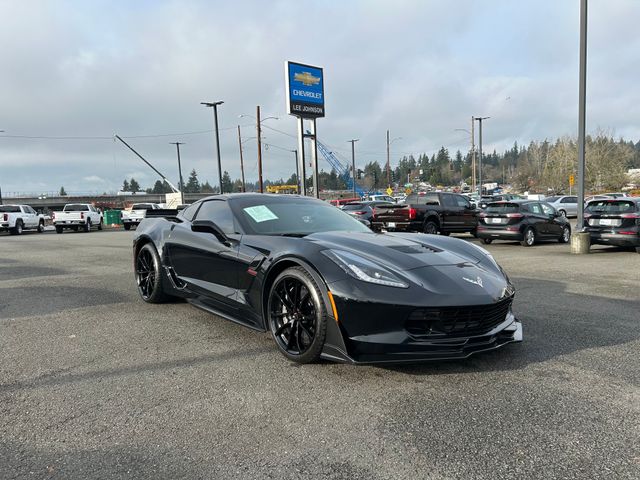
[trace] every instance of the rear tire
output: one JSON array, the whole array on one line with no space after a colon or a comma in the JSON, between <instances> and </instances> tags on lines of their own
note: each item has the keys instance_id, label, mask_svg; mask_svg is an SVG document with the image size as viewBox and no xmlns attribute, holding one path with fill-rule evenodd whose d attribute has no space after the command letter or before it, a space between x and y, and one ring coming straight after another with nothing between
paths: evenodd
<instances>
[{"instance_id":1,"label":"rear tire","mask_svg":"<svg viewBox=\"0 0 640 480\"><path fill-rule=\"evenodd\" d=\"M482 244L483 243L488 245L492 243L493 239L489 238L483 238L482 240Z\"/></svg>"},{"instance_id":2,"label":"rear tire","mask_svg":"<svg viewBox=\"0 0 640 480\"><path fill-rule=\"evenodd\" d=\"M124 228L127 232L128 231L131 229L131 224L127 223L124 224Z\"/></svg>"},{"instance_id":3,"label":"rear tire","mask_svg":"<svg viewBox=\"0 0 640 480\"><path fill-rule=\"evenodd\" d=\"M635 249L636 253L640 254L640 247L636 247Z\"/></svg>"},{"instance_id":4,"label":"rear tire","mask_svg":"<svg viewBox=\"0 0 640 480\"><path fill-rule=\"evenodd\" d=\"M308 363L317 361L320 357L325 342L328 316L323 299L323 291L310 274L302 267L293 267L285 270L277 276L271 287L267 307L267 316L272 337L281 353L289 359L298 363Z\"/></svg>"},{"instance_id":5,"label":"rear tire","mask_svg":"<svg viewBox=\"0 0 640 480\"><path fill-rule=\"evenodd\" d=\"M571 235L571 231L569 227L564 225L563 230L563 231L560 238L559 239L559 243L568 243L570 240Z\"/></svg>"},{"instance_id":6,"label":"rear tire","mask_svg":"<svg viewBox=\"0 0 640 480\"><path fill-rule=\"evenodd\" d=\"M164 291L162 286L161 261L159 256L155 248L152 243L146 243L137 251L135 262L135 278L139 293L144 302L151 303L161 303L166 301L170 298Z\"/></svg>"},{"instance_id":7,"label":"rear tire","mask_svg":"<svg viewBox=\"0 0 640 480\"><path fill-rule=\"evenodd\" d=\"M23 225L22 220L17 220L14 228L12 229L10 229L10 234L15 235L21 235L23 232Z\"/></svg>"},{"instance_id":8,"label":"rear tire","mask_svg":"<svg viewBox=\"0 0 640 480\"><path fill-rule=\"evenodd\" d=\"M37 233L43 233L45 229L44 223L45 222L41 220L38 225L37 231L39 232Z\"/></svg>"},{"instance_id":9,"label":"rear tire","mask_svg":"<svg viewBox=\"0 0 640 480\"><path fill-rule=\"evenodd\" d=\"M438 234L438 226L436 222L432 221L427 221L424 226L423 231L424 233L429 234Z\"/></svg>"},{"instance_id":10,"label":"rear tire","mask_svg":"<svg viewBox=\"0 0 640 480\"><path fill-rule=\"evenodd\" d=\"M98 230L100 231L103 230L103 221L101 218L98 226Z\"/></svg>"},{"instance_id":11,"label":"rear tire","mask_svg":"<svg viewBox=\"0 0 640 480\"><path fill-rule=\"evenodd\" d=\"M55 226L56 233L61 234L62 234L64 230L63 227L59 226Z\"/></svg>"},{"instance_id":12,"label":"rear tire","mask_svg":"<svg viewBox=\"0 0 640 480\"><path fill-rule=\"evenodd\" d=\"M91 230L92 225L91 223L91 219L87 219L87 221L84 226L84 231L86 232L90 232Z\"/></svg>"},{"instance_id":13,"label":"rear tire","mask_svg":"<svg viewBox=\"0 0 640 480\"><path fill-rule=\"evenodd\" d=\"M530 247L534 245L536 241L536 236L535 231L532 227L528 227L525 231L524 234L523 239L520 244L526 247Z\"/></svg>"}]
</instances>

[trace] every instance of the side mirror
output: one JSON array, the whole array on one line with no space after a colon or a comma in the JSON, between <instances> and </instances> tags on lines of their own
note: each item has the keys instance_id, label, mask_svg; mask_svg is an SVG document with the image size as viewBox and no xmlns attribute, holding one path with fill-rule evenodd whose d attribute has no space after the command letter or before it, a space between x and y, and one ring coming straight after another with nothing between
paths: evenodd
<instances>
[{"instance_id":1,"label":"side mirror","mask_svg":"<svg viewBox=\"0 0 640 480\"><path fill-rule=\"evenodd\" d=\"M230 246L231 242L225 233L221 230L219 226L212 221L208 220L194 220L191 225L191 230L195 232L208 233L213 234L219 241L225 245Z\"/></svg>"}]
</instances>

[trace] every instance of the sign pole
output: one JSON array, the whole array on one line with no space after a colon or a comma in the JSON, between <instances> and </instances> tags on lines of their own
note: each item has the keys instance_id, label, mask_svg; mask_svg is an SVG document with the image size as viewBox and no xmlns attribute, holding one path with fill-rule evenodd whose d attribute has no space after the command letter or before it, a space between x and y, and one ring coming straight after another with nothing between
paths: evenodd
<instances>
[{"instance_id":1,"label":"sign pole","mask_svg":"<svg viewBox=\"0 0 640 480\"><path fill-rule=\"evenodd\" d=\"M318 172L317 145L316 119L314 117L311 121L311 134L312 148L311 153L313 172L313 180L314 196L319 199L319 176Z\"/></svg>"},{"instance_id":2,"label":"sign pole","mask_svg":"<svg viewBox=\"0 0 640 480\"><path fill-rule=\"evenodd\" d=\"M301 117L297 117L298 122L298 150L299 154L297 159L299 167L301 174L301 188L300 192L302 196L307 196L306 177L305 154L305 149L304 138L305 140L303 118Z\"/></svg>"}]
</instances>

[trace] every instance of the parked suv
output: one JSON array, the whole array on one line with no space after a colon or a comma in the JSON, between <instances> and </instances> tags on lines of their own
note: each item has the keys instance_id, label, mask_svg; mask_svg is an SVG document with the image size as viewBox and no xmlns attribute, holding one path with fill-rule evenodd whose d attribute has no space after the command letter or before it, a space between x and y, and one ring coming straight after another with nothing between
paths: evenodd
<instances>
[{"instance_id":1,"label":"parked suv","mask_svg":"<svg viewBox=\"0 0 640 480\"><path fill-rule=\"evenodd\" d=\"M515 200L507 202L495 202L488 205L484 212L480 214L477 230L477 235L485 244L489 244L494 240L504 240L519 241L524 246L529 247L541 240L555 240L565 244L570 240L571 230L569 223L566 218L562 216L550 205L544 202L532 200Z\"/></svg>"},{"instance_id":2,"label":"parked suv","mask_svg":"<svg viewBox=\"0 0 640 480\"><path fill-rule=\"evenodd\" d=\"M640 254L640 198L613 198L592 201L587 204L584 216L585 228L589 231L592 244L611 245L629 247L635 247L636 251Z\"/></svg>"},{"instance_id":3,"label":"parked suv","mask_svg":"<svg viewBox=\"0 0 640 480\"><path fill-rule=\"evenodd\" d=\"M577 196L553 196L545 199L545 202L549 204L555 208L561 216L568 217L576 217L578 204L577 203Z\"/></svg>"},{"instance_id":4,"label":"parked suv","mask_svg":"<svg viewBox=\"0 0 640 480\"><path fill-rule=\"evenodd\" d=\"M376 207L371 221L373 230L392 230L409 231L448 235L455 232L468 232L475 234L477 223L477 211L474 204L469 201L465 196L453 193L443 192L433 192L425 193L421 192L407 196L404 204L382 205Z\"/></svg>"}]
</instances>

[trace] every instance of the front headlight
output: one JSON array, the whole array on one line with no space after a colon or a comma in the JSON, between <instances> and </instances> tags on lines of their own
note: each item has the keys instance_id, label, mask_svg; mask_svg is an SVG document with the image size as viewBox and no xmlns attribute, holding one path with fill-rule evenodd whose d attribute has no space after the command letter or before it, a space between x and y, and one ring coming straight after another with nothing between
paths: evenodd
<instances>
[{"instance_id":1,"label":"front headlight","mask_svg":"<svg viewBox=\"0 0 640 480\"><path fill-rule=\"evenodd\" d=\"M402 288L407 288L410 286L404 282L391 272L383 267L365 258L347 251L339 250L325 250L322 253L333 261L339 266L348 274L360 280L367 282L386 286Z\"/></svg>"}]
</instances>

